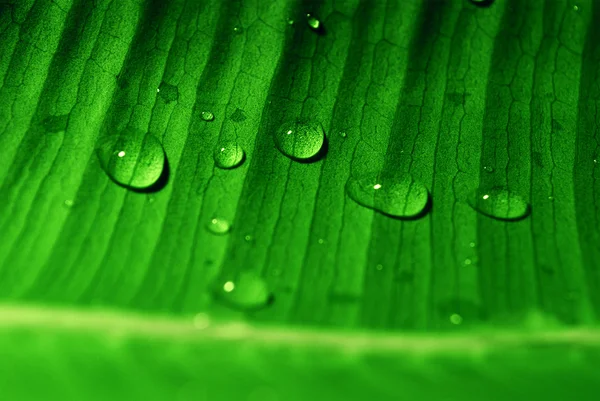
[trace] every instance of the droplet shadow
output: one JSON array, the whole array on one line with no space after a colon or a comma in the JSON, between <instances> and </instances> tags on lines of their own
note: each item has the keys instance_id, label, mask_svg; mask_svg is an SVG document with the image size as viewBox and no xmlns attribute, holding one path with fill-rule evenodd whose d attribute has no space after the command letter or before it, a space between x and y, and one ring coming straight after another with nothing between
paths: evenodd
<instances>
[{"instance_id":1,"label":"droplet shadow","mask_svg":"<svg viewBox=\"0 0 600 401\"><path fill-rule=\"evenodd\" d=\"M313 156L309 158L302 159L300 158L296 158L289 155L288 156L288 157L296 162L303 164L308 164L316 162L321 160L325 157L328 152L329 148L329 140L327 136L328 135L324 135L323 144L320 150Z\"/></svg>"},{"instance_id":2,"label":"droplet shadow","mask_svg":"<svg viewBox=\"0 0 600 401\"><path fill-rule=\"evenodd\" d=\"M170 177L170 165L165 151L164 164L163 169L161 174L156 182L150 186L145 188L135 188L124 185L117 183L119 185L132 191L133 192L145 194L158 192L164 188L168 184Z\"/></svg>"}]
</instances>

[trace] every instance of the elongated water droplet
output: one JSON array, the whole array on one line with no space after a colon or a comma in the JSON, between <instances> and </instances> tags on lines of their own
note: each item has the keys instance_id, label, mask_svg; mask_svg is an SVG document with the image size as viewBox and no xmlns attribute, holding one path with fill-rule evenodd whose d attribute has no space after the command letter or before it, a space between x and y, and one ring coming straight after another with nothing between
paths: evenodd
<instances>
[{"instance_id":1,"label":"elongated water droplet","mask_svg":"<svg viewBox=\"0 0 600 401\"><path fill-rule=\"evenodd\" d=\"M214 120L215 117L213 113L209 111L204 111L202 112L201 113L201 118L205 121L209 122Z\"/></svg>"},{"instance_id":2,"label":"elongated water droplet","mask_svg":"<svg viewBox=\"0 0 600 401\"><path fill-rule=\"evenodd\" d=\"M381 173L382 174L372 173L357 178L351 177L346 184L346 191L349 197L359 204L366 207L390 216L400 218L413 218L422 216L426 213L429 202L429 193L426 187L417 181L409 174L400 175Z\"/></svg>"},{"instance_id":3,"label":"elongated water droplet","mask_svg":"<svg viewBox=\"0 0 600 401\"><path fill-rule=\"evenodd\" d=\"M314 14L308 13L306 15L308 26L315 31L319 31L322 27L321 26L321 22Z\"/></svg>"},{"instance_id":4,"label":"elongated water droplet","mask_svg":"<svg viewBox=\"0 0 600 401\"><path fill-rule=\"evenodd\" d=\"M216 147L213 155L214 161L216 166L223 169L231 169L240 166L244 161L245 157L245 153L242 147L235 142L226 142Z\"/></svg>"},{"instance_id":5,"label":"elongated water droplet","mask_svg":"<svg viewBox=\"0 0 600 401\"><path fill-rule=\"evenodd\" d=\"M163 81L157 90L158 94L166 103L170 103L178 100L179 93L178 91L178 87L174 85L169 84Z\"/></svg>"},{"instance_id":6,"label":"elongated water droplet","mask_svg":"<svg viewBox=\"0 0 600 401\"><path fill-rule=\"evenodd\" d=\"M45 130L49 133L54 133L61 132L66 130L69 118L69 114L63 114L65 115L50 116L46 117L42 122Z\"/></svg>"},{"instance_id":7,"label":"elongated water droplet","mask_svg":"<svg viewBox=\"0 0 600 401\"><path fill-rule=\"evenodd\" d=\"M212 233L218 235L222 235L226 234L230 231L231 227L231 225L228 220L221 218L212 218L207 225L207 229Z\"/></svg>"},{"instance_id":8,"label":"elongated water droplet","mask_svg":"<svg viewBox=\"0 0 600 401\"><path fill-rule=\"evenodd\" d=\"M277 130L274 136L274 141L277 148L285 155L293 159L302 160L307 160L316 157L323 147L325 140L325 135L322 127L320 123L306 123L296 122L294 123L285 123Z\"/></svg>"},{"instance_id":9,"label":"elongated water droplet","mask_svg":"<svg viewBox=\"0 0 600 401\"><path fill-rule=\"evenodd\" d=\"M523 197L504 188L500 187L493 187L488 189L482 188L477 190L468 202L475 210L487 216L500 220L512 221L522 219L526 217L530 214L530 205Z\"/></svg>"},{"instance_id":10,"label":"elongated water droplet","mask_svg":"<svg viewBox=\"0 0 600 401\"><path fill-rule=\"evenodd\" d=\"M159 140L154 136L135 129L125 129L120 135L116 135L103 139L97 149L97 154L103 169L112 180L121 185L133 189L146 189L157 183L163 174L166 162L165 152Z\"/></svg>"},{"instance_id":11,"label":"elongated water droplet","mask_svg":"<svg viewBox=\"0 0 600 401\"><path fill-rule=\"evenodd\" d=\"M215 295L218 300L233 308L246 311L259 309L265 307L272 301L273 297L265 280L257 275L246 273L233 280L217 281Z\"/></svg>"}]
</instances>

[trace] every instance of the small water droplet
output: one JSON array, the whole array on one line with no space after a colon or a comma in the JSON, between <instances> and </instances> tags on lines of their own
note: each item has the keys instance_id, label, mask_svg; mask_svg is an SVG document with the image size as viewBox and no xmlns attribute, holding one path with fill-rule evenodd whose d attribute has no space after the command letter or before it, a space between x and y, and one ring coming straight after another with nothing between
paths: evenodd
<instances>
[{"instance_id":1,"label":"small water droplet","mask_svg":"<svg viewBox=\"0 0 600 401\"><path fill-rule=\"evenodd\" d=\"M573 8L574 11L579 11L579 6L578 5L574 5Z\"/></svg>"},{"instance_id":2,"label":"small water droplet","mask_svg":"<svg viewBox=\"0 0 600 401\"><path fill-rule=\"evenodd\" d=\"M119 135L114 135L102 140L96 152L102 168L112 180L121 185L133 189L146 189L157 183L162 176L166 162L165 152L159 140L154 136L138 130L126 129Z\"/></svg>"},{"instance_id":3,"label":"small water droplet","mask_svg":"<svg viewBox=\"0 0 600 401\"><path fill-rule=\"evenodd\" d=\"M346 131L340 131L339 134L339 136L343 138L347 138L347 135Z\"/></svg>"},{"instance_id":4,"label":"small water droplet","mask_svg":"<svg viewBox=\"0 0 600 401\"><path fill-rule=\"evenodd\" d=\"M293 18L287 18L286 23L287 21L287 24L291 26L292 24L293 26L295 22Z\"/></svg>"},{"instance_id":5,"label":"small water droplet","mask_svg":"<svg viewBox=\"0 0 600 401\"><path fill-rule=\"evenodd\" d=\"M467 266L472 264L472 260L468 258L466 260L465 258L464 265L468 265Z\"/></svg>"},{"instance_id":6,"label":"small water droplet","mask_svg":"<svg viewBox=\"0 0 600 401\"><path fill-rule=\"evenodd\" d=\"M308 13L306 14L307 22L310 28L318 32L321 28L321 22L314 14Z\"/></svg>"},{"instance_id":7,"label":"small water droplet","mask_svg":"<svg viewBox=\"0 0 600 401\"><path fill-rule=\"evenodd\" d=\"M212 112L208 111L203 111L202 110L201 115L202 120L209 122L214 120L215 118L214 114Z\"/></svg>"},{"instance_id":8,"label":"small water droplet","mask_svg":"<svg viewBox=\"0 0 600 401\"><path fill-rule=\"evenodd\" d=\"M553 200L554 202L554 197L552 196L548 196L548 200L552 202Z\"/></svg>"},{"instance_id":9,"label":"small water droplet","mask_svg":"<svg viewBox=\"0 0 600 401\"><path fill-rule=\"evenodd\" d=\"M469 245L472 249L473 248L476 246L476 243L474 242L470 242Z\"/></svg>"},{"instance_id":10,"label":"small water droplet","mask_svg":"<svg viewBox=\"0 0 600 401\"><path fill-rule=\"evenodd\" d=\"M530 208L529 204L524 198L517 194L500 187L495 187L488 189L481 189L477 190L468 202L472 208L485 215L500 220L513 221L522 219L526 217L530 214Z\"/></svg>"},{"instance_id":11,"label":"small water droplet","mask_svg":"<svg viewBox=\"0 0 600 401\"><path fill-rule=\"evenodd\" d=\"M265 307L272 301L273 297L265 280L257 275L249 273L244 273L234 280L229 280L217 282L215 295L217 299L233 308L241 310L253 310Z\"/></svg>"},{"instance_id":12,"label":"small water droplet","mask_svg":"<svg viewBox=\"0 0 600 401\"><path fill-rule=\"evenodd\" d=\"M66 130L68 123L69 118L69 114L64 114L66 115L49 116L45 118L42 122L42 124L46 132L51 133L56 133L61 132Z\"/></svg>"},{"instance_id":13,"label":"small water droplet","mask_svg":"<svg viewBox=\"0 0 600 401\"><path fill-rule=\"evenodd\" d=\"M158 95L167 103L170 103L174 101L177 101L179 96L178 87L174 85L169 84L163 81L157 90Z\"/></svg>"},{"instance_id":14,"label":"small water droplet","mask_svg":"<svg viewBox=\"0 0 600 401\"><path fill-rule=\"evenodd\" d=\"M594 164L597 164L598 162L598 158L594 158L593 161Z\"/></svg>"},{"instance_id":15,"label":"small water droplet","mask_svg":"<svg viewBox=\"0 0 600 401\"><path fill-rule=\"evenodd\" d=\"M274 142L278 149L285 155L293 159L302 160L307 160L316 157L323 147L325 140L325 135L322 127L320 123L304 123L296 122L294 123L285 123L277 130L274 136Z\"/></svg>"},{"instance_id":16,"label":"small water droplet","mask_svg":"<svg viewBox=\"0 0 600 401\"><path fill-rule=\"evenodd\" d=\"M380 271L383 270L383 265L381 264L377 264L376 266L376 270Z\"/></svg>"},{"instance_id":17,"label":"small water droplet","mask_svg":"<svg viewBox=\"0 0 600 401\"><path fill-rule=\"evenodd\" d=\"M249 242L253 240L253 236L249 235L247 235L244 237L245 241Z\"/></svg>"},{"instance_id":18,"label":"small water droplet","mask_svg":"<svg viewBox=\"0 0 600 401\"><path fill-rule=\"evenodd\" d=\"M493 173L494 172L494 168L491 166L485 166L483 167L484 171L485 171L489 173Z\"/></svg>"},{"instance_id":19,"label":"small water droplet","mask_svg":"<svg viewBox=\"0 0 600 401\"><path fill-rule=\"evenodd\" d=\"M228 220L221 218L212 218L207 225L207 229L212 233L218 235L222 235L226 234L230 231L231 227L231 225Z\"/></svg>"},{"instance_id":20,"label":"small water droplet","mask_svg":"<svg viewBox=\"0 0 600 401\"><path fill-rule=\"evenodd\" d=\"M238 25L233 28L233 29L236 34L240 34L243 33L243 27Z\"/></svg>"},{"instance_id":21,"label":"small water droplet","mask_svg":"<svg viewBox=\"0 0 600 401\"><path fill-rule=\"evenodd\" d=\"M318 243L322 245L323 244L325 243L325 240L321 238L319 240L318 238Z\"/></svg>"},{"instance_id":22,"label":"small water droplet","mask_svg":"<svg viewBox=\"0 0 600 401\"><path fill-rule=\"evenodd\" d=\"M453 324L458 325L462 323L463 319L461 315L457 314L452 314L450 317L450 322Z\"/></svg>"},{"instance_id":23,"label":"small water droplet","mask_svg":"<svg viewBox=\"0 0 600 401\"><path fill-rule=\"evenodd\" d=\"M74 205L74 201L70 199L68 199L64 201L64 206L68 208L70 208Z\"/></svg>"},{"instance_id":24,"label":"small water droplet","mask_svg":"<svg viewBox=\"0 0 600 401\"><path fill-rule=\"evenodd\" d=\"M346 184L346 191L349 197L359 204L365 207L370 208L388 216L400 218L414 218L424 214L427 210L429 202L429 193L426 187L417 181L409 174L400 175L396 175L384 173L378 174L374 173L363 176L357 178L351 177Z\"/></svg>"},{"instance_id":25,"label":"small water droplet","mask_svg":"<svg viewBox=\"0 0 600 401\"><path fill-rule=\"evenodd\" d=\"M245 157L245 153L242 147L235 142L224 142L216 148L213 154L214 161L216 166L222 169L231 169L240 166L244 161Z\"/></svg>"}]
</instances>

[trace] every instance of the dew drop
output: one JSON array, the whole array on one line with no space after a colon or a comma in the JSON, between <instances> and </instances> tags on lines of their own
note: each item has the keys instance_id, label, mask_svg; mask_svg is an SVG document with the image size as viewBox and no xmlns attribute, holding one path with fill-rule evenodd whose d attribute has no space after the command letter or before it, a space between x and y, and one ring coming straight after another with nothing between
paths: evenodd
<instances>
[{"instance_id":1,"label":"dew drop","mask_svg":"<svg viewBox=\"0 0 600 401\"><path fill-rule=\"evenodd\" d=\"M221 218L212 218L208 223L206 227L208 231L214 234L219 235L223 235L228 233L231 229L231 225L228 220Z\"/></svg>"},{"instance_id":2,"label":"dew drop","mask_svg":"<svg viewBox=\"0 0 600 401\"><path fill-rule=\"evenodd\" d=\"M396 175L383 173L379 174L375 173L362 176L357 178L351 177L346 184L346 191L349 197L357 203L365 207L370 208L381 213L392 217L403 218L415 218L424 215L427 211L429 203L429 193L426 187L417 181L410 174Z\"/></svg>"},{"instance_id":3,"label":"dew drop","mask_svg":"<svg viewBox=\"0 0 600 401\"><path fill-rule=\"evenodd\" d=\"M319 244L321 245L325 243L325 240L323 238L319 238L318 240L318 244Z\"/></svg>"},{"instance_id":4,"label":"dew drop","mask_svg":"<svg viewBox=\"0 0 600 401\"><path fill-rule=\"evenodd\" d=\"M243 33L243 28L240 26L238 25L233 28L233 29L236 34L240 34Z\"/></svg>"},{"instance_id":5,"label":"dew drop","mask_svg":"<svg viewBox=\"0 0 600 401\"><path fill-rule=\"evenodd\" d=\"M126 129L119 135L114 135L102 140L96 151L102 168L112 180L121 185L134 190L146 189L157 183L163 174L166 163L166 157L163 147L156 137L139 130L131 129Z\"/></svg>"},{"instance_id":6,"label":"dew drop","mask_svg":"<svg viewBox=\"0 0 600 401\"><path fill-rule=\"evenodd\" d=\"M494 168L491 166L485 166L484 165L483 170L489 173L493 173L494 172Z\"/></svg>"},{"instance_id":7,"label":"dew drop","mask_svg":"<svg viewBox=\"0 0 600 401\"><path fill-rule=\"evenodd\" d=\"M244 241L251 242L253 240L253 236L251 235L245 235L244 239L246 240Z\"/></svg>"},{"instance_id":8,"label":"dew drop","mask_svg":"<svg viewBox=\"0 0 600 401\"><path fill-rule=\"evenodd\" d=\"M201 115L202 120L209 122L214 120L215 118L214 114L212 112L208 111L203 111L202 110Z\"/></svg>"},{"instance_id":9,"label":"dew drop","mask_svg":"<svg viewBox=\"0 0 600 401\"><path fill-rule=\"evenodd\" d=\"M579 12L579 6L578 5L574 5L573 8L573 10L577 12L578 10Z\"/></svg>"},{"instance_id":10,"label":"dew drop","mask_svg":"<svg viewBox=\"0 0 600 401\"><path fill-rule=\"evenodd\" d=\"M293 18L290 17L289 19L288 17L286 21L288 25L294 25L295 22Z\"/></svg>"},{"instance_id":11,"label":"dew drop","mask_svg":"<svg viewBox=\"0 0 600 401\"><path fill-rule=\"evenodd\" d=\"M450 322L453 324L458 325L462 323L463 319L461 315L457 314L452 314L450 317Z\"/></svg>"},{"instance_id":12,"label":"dew drop","mask_svg":"<svg viewBox=\"0 0 600 401\"><path fill-rule=\"evenodd\" d=\"M383 265L381 264L377 264L376 266L376 270L380 271L383 270Z\"/></svg>"},{"instance_id":13,"label":"dew drop","mask_svg":"<svg viewBox=\"0 0 600 401\"><path fill-rule=\"evenodd\" d=\"M65 207L70 208L74 206L74 201L70 199L66 199L68 200L65 200L63 204L64 204Z\"/></svg>"},{"instance_id":14,"label":"dew drop","mask_svg":"<svg viewBox=\"0 0 600 401\"><path fill-rule=\"evenodd\" d=\"M322 127L320 123L304 123L296 122L294 123L286 123L279 127L274 136L274 141L277 148L285 155L293 159L300 160L308 160L316 157L323 147L325 140L325 135Z\"/></svg>"},{"instance_id":15,"label":"dew drop","mask_svg":"<svg viewBox=\"0 0 600 401\"><path fill-rule=\"evenodd\" d=\"M321 30L322 29L321 22L314 14L308 13L306 14L307 22L307 23L312 30L317 31Z\"/></svg>"},{"instance_id":16,"label":"dew drop","mask_svg":"<svg viewBox=\"0 0 600 401\"><path fill-rule=\"evenodd\" d=\"M467 266L472 264L472 260L468 258L466 260L465 258L464 265L468 265Z\"/></svg>"},{"instance_id":17,"label":"dew drop","mask_svg":"<svg viewBox=\"0 0 600 401\"><path fill-rule=\"evenodd\" d=\"M45 118L42 122L42 124L46 132L51 133L56 133L61 132L66 130L68 123L69 118L69 114L64 114L66 115L49 116Z\"/></svg>"},{"instance_id":18,"label":"dew drop","mask_svg":"<svg viewBox=\"0 0 600 401\"><path fill-rule=\"evenodd\" d=\"M530 205L523 197L502 187L495 187L488 189L478 189L472 196L468 202L472 208L486 216L500 220L513 221L522 219L526 217L530 214Z\"/></svg>"},{"instance_id":19,"label":"dew drop","mask_svg":"<svg viewBox=\"0 0 600 401\"><path fill-rule=\"evenodd\" d=\"M259 276L254 274L246 273L233 280L217 281L215 295L218 300L233 308L246 311L259 309L268 305L272 301L273 296L265 280Z\"/></svg>"},{"instance_id":20,"label":"dew drop","mask_svg":"<svg viewBox=\"0 0 600 401\"><path fill-rule=\"evenodd\" d=\"M345 139L346 137L347 139L347 132L345 131L340 131L339 134L339 136Z\"/></svg>"},{"instance_id":21,"label":"dew drop","mask_svg":"<svg viewBox=\"0 0 600 401\"><path fill-rule=\"evenodd\" d=\"M177 101L179 96L178 87L174 85L169 84L163 81L157 90L158 95L167 103L170 103L174 101Z\"/></svg>"},{"instance_id":22,"label":"dew drop","mask_svg":"<svg viewBox=\"0 0 600 401\"><path fill-rule=\"evenodd\" d=\"M214 161L216 166L222 169L231 169L240 166L244 161L245 157L245 153L242 147L235 142L225 142L216 148L213 154Z\"/></svg>"}]
</instances>

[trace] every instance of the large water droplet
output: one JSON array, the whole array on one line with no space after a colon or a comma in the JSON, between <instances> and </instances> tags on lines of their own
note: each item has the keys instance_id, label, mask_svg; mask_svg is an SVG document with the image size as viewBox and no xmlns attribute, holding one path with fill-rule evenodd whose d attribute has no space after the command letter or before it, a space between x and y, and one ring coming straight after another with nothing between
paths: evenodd
<instances>
[{"instance_id":1,"label":"large water droplet","mask_svg":"<svg viewBox=\"0 0 600 401\"><path fill-rule=\"evenodd\" d=\"M97 149L97 153L101 166L112 180L121 185L133 189L146 189L158 183L162 176L166 165L166 158L164 150L158 139L154 136L135 129L125 129L120 135L116 135L103 139Z\"/></svg>"},{"instance_id":2,"label":"large water droplet","mask_svg":"<svg viewBox=\"0 0 600 401\"><path fill-rule=\"evenodd\" d=\"M325 142L325 135L322 127L320 123L306 123L297 122L293 123L285 123L277 130L274 136L274 142L278 149L285 155L293 159L302 160L308 160L317 157L319 153L322 149Z\"/></svg>"},{"instance_id":3,"label":"large water droplet","mask_svg":"<svg viewBox=\"0 0 600 401\"><path fill-rule=\"evenodd\" d=\"M359 204L390 216L400 218L413 218L420 217L428 212L429 198L429 193L426 187L417 181L409 174L400 175L383 173L379 174L376 173L363 176L357 178L351 177L346 184L346 191L350 198Z\"/></svg>"},{"instance_id":4,"label":"large water droplet","mask_svg":"<svg viewBox=\"0 0 600 401\"><path fill-rule=\"evenodd\" d=\"M170 103L178 100L179 93L178 91L178 87L174 85L169 84L163 81L157 90L158 94L166 103Z\"/></svg>"},{"instance_id":5,"label":"large water droplet","mask_svg":"<svg viewBox=\"0 0 600 401\"><path fill-rule=\"evenodd\" d=\"M222 302L233 308L245 311L259 309L266 306L272 301L273 297L265 280L257 275L248 273L240 275L237 279L231 280L222 280L217 282L216 286L215 296Z\"/></svg>"},{"instance_id":6,"label":"large water droplet","mask_svg":"<svg viewBox=\"0 0 600 401\"><path fill-rule=\"evenodd\" d=\"M318 32L322 29L322 25L320 19L316 16L314 14L308 13L306 14L307 22L307 23L311 29Z\"/></svg>"},{"instance_id":7,"label":"large water droplet","mask_svg":"<svg viewBox=\"0 0 600 401\"><path fill-rule=\"evenodd\" d=\"M216 166L223 169L231 169L240 166L243 162L245 158L245 153L242 147L235 142L226 142L216 147L213 155L214 161Z\"/></svg>"},{"instance_id":8,"label":"large water droplet","mask_svg":"<svg viewBox=\"0 0 600 401\"><path fill-rule=\"evenodd\" d=\"M228 220L221 218L212 218L207 225L207 229L212 233L218 235L222 235L226 234L230 231L231 227L231 225Z\"/></svg>"},{"instance_id":9,"label":"large water droplet","mask_svg":"<svg viewBox=\"0 0 600 401\"><path fill-rule=\"evenodd\" d=\"M203 111L202 110L201 115L202 120L209 122L214 120L215 117L213 113L209 111Z\"/></svg>"},{"instance_id":10,"label":"large water droplet","mask_svg":"<svg viewBox=\"0 0 600 401\"><path fill-rule=\"evenodd\" d=\"M48 116L42 122L44 129L49 133L55 133L65 131L67 127L69 118L69 113L64 115Z\"/></svg>"},{"instance_id":11,"label":"large water droplet","mask_svg":"<svg viewBox=\"0 0 600 401\"><path fill-rule=\"evenodd\" d=\"M521 196L501 187L493 187L488 189L483 188L477 189L468 202L475 210L489 217L501 220L511 221L523 219L530 214L530 204Z\"/></svg>"}]
</instances>

